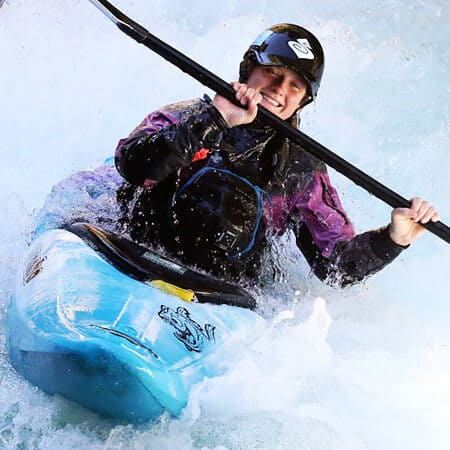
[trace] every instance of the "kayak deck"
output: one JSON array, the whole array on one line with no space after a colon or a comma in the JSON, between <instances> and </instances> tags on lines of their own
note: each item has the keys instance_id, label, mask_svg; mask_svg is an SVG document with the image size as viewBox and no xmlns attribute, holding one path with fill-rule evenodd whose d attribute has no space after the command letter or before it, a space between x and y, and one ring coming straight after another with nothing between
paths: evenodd
<instances>
[{"instance_id":1,"label":"kayak deck","mask_svg":"<svg viewBox=\"0 0 450 450\"><path fill-rule=\"evenodd\" d=\"M195 284L189 273L169 264L157 274L156 260L139 255L143 248L139 246L132 258L124 251L126 243L97 229L85 227L94 246L104 246L101 255L76 235L66 230L53 230L44 234L33 243L18 278L15 292L8 309L8 350L11 363L24 377L50 394L58 393L102 415L133 422L158 418L164 410L177 416L187 403L191 387L205 377L217 376L223 371L223 362L219 355L222 344L257 323L259 317L250 309L221 304L203 304L193 301L187 302L172 293L160 289L151 284L156 280L168 280L162 272L170 270L186 281L180 288L192 290L198 297L199 287L207 294L221 295L217 290L206 290L207 285ZM140 281L127 275L108 262L112 258L117 266L124 261L132 267L141 256L147 260L145 268L146 280Z\"/></svg>"}]
</instances>

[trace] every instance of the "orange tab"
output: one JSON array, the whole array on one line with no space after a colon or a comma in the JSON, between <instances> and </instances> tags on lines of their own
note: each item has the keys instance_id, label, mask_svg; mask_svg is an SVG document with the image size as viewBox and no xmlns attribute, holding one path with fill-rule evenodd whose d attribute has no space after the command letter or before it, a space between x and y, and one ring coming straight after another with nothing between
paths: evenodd
<instances>
[{"instance_id":1,"label":"orange tab","mask_svg":"<svg viewBox=\"0 0 450 450\"><path fill-rule=\"evenodd\" d=\"M195 162L206 158L211 150L203 148L196 152L195 153L192 162Z\"/></svg>"}]
</instances>

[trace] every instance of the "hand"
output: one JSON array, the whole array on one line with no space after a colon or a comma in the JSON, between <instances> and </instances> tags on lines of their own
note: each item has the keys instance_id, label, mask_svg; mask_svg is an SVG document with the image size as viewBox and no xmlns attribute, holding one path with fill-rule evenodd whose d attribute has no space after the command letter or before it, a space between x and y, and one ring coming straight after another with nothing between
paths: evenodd
<instances>
[{"instance_id":1,"label":"hand","mask_svg":"<svg viewBox=\"0 0 450 450\"><path fill-rule=\"evenodd\" d=\"M243 107L237 106L220 95L216 95L213 102L214 105L219 111L227 123L229 127L251 123L255 119L258 110L257 106L262 100L262 95L258 92L251 88L248 88L246 84L242 83L234 82L231 84L236 94L236 98Z\"/></svg>"},{"instance_id":2,"label":"hand","mask_svg":"<svg viewBox=\"0 0 450 450\"><path fill-rule=\"evenodd\" d=\"M393 241L399 245L406 246L410 244L420 237L425 232L425 228L419 225L430 221L434 222L438 221L440 217L433 206L428 202L416 197L411 200L411 208L395 208L391 213L390 236Z\"/></svg>"}]
</instances>

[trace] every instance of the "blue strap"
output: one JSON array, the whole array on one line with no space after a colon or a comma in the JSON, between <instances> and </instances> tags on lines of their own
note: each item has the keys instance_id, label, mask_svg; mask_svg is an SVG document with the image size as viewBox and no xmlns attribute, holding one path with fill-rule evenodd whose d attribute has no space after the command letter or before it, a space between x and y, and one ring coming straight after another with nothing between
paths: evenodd
<instances>
[{"instance_id":1,"label":"blue strap","mask_svg":"<svg viewBox=\"0 0 450 450\"><path fill-rule=\"evenodd\" d=\"M253 184L247 179L238 175L231 171L226 169L221 169L214 167L206 166L201 169L192 176L178 191L177 196L181 194L185 190L200 177L205 173L212 170L230 175L240 180L252 188L256 193L258 205L257 204L258 210L256 224L253 230L250 242L246 247L246 248L232 255L228 255L226 258L232 260L238 258L249 251L254 246L257 234L263 214L263 196L265 195L272 206L272 201L268 192Z\"/></svg>"}]
</instances>

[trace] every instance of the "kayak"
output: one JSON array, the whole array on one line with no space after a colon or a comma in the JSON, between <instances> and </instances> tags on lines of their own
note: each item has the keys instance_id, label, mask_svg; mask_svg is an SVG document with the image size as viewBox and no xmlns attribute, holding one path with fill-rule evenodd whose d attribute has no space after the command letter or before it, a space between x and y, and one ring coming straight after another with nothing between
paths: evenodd
<instances>
[{"instance_id":1,"label":"kayak","mask_svg":"<svg viewBox=\"0 0 450 450\"><path fill-rule=\"evenodd\" d=\"M36 239L30 247L18 276L15 291L8 306L7 323L7 341L9 358L15 369L32 383L50 394L59 394L103 416L133 422L154 420L166 411L175 416L179 415L187 403L192 386L207 377L219 376L223 371L223 363L218 356L220 350L230 338L255 325L261 319L253 310L256 302L248 293L235 286L189 269L148 249L122 237L88 224L75 224L67 230L57 229L46 232Z\"/></svg>"}]
</instances>

